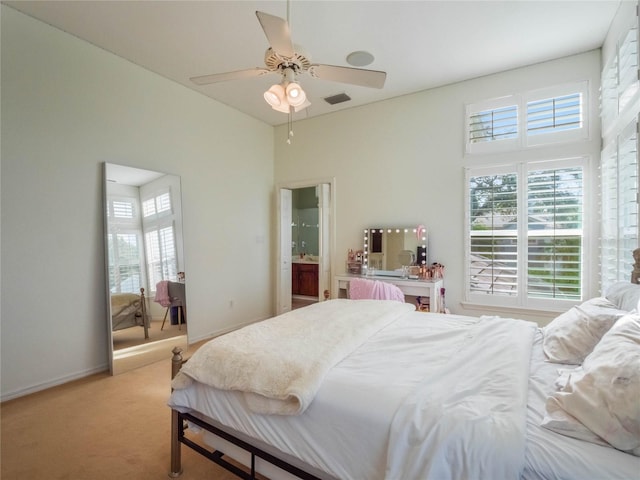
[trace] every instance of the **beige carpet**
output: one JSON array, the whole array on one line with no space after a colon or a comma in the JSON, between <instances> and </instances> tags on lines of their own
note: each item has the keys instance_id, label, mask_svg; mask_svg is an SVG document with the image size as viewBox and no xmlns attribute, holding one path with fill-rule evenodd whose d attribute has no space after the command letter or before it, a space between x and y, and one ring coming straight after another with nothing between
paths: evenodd
<instances>
[{"instance_id":1,"label":"beige carpet","mask_svg":"<svg viewBox=\"0 0 640 480\"><path fill-rule=\"evenodd\" d=\"M166 404L170 391L170 351L167 359L114 377L104 374L97 374L81 380L0 404L1 426L1 457L0 477L4 480L98 480L105 479L148 480L167 479L170 463L170 411ZM183 480L210 479L229 480L238 478L183 446Z\"/></svg>"}]
</instances>

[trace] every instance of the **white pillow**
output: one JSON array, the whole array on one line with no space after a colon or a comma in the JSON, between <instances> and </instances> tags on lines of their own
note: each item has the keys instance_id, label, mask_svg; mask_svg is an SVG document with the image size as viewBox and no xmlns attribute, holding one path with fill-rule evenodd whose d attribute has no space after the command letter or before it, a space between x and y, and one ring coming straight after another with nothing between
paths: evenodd
<instances>
[{"instance_id":1,"label":"white pillow","mask_svg":"<svg viewBox=\"0 0 640 480\"><path fill-rule=\"evenodd\" d=\"M605 295L607 299L616 305L616 308L630 312L630 311L635 310L640 311L640 285L627 282L618 282L609 287Z\"/></svg>"},{"instance_id":2,"label":"white pillow","mask_svg":"<svg viewBox=\"0 0 640 480\"><path fill-rule=\"evenodd\" d=\"M543 328L544 333L543 350L550 362L579 365L592 350L605 333L610 329L617 319L625 315L626 311L618 310L614 304L605 298L599 297L587 301L580 305L572 307L571 309L555 318L552 322Z\"/></svg>"},{"instance_id":3,"label":"white pillow","mask_svg":"<svg viewBox=\"0 0 640 480\"><path fill-rule=\"evenodd\" d=\"M596 443L606 443L620 450L640 456L640 313L630 313L622 318L610 329L583 363L582 367L575 370L569 375L564 388L549 397L546 404L547 413L541 426L565 435Z\"/></svg>"}]
</instances>

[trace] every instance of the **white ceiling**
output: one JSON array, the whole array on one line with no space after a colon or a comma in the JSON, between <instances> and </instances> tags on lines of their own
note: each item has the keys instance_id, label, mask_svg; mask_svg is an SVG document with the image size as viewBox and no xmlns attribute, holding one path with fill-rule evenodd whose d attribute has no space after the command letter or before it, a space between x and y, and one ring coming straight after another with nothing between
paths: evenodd
<instances>
[{"instance_id":1,"label":"white ceiling","mask_svg":"<svg viewBox=\"0 0 640 480\"><path fill-rule=\"evenodd\" d=\"M388 72L385 87L380 90L325 81L305 75L298 78L313 105L293 117L302 119L514 68L587 51L601 46L620 0L521 1L517 0L489 1L311 0L293 0L290 5L290 24L294 43L303 46L314 63L348 66L346 56L355 50L367 50L375 56L375 61L366 68ZM277 74L203 86L191 84L189 77L264 66L263 57L268 44L255 14L256 9L287 19L287 1L49 1L8 1L3 3L74 35L156 73L177 82L272 125L286 123L288 115L272 110L263 100L263 92L279 80ZM351 102L330 106L322 98L344 92L352 98Z\"/></svg>"}]
</instances>

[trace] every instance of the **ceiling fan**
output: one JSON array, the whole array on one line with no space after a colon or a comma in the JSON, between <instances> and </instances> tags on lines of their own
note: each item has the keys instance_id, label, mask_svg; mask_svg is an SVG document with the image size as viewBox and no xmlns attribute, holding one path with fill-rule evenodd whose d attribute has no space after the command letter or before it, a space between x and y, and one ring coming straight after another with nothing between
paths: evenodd
<instances>
[{"instance_id":1,"label":"ceiling fan","mask_svg":"<svg viewBox=\"0 0 640 480\"><path fill-rule=\"evenodd\" d=\"M383 88L387 72L355 68L320 64L312 64L309 57L297 46L292 43L289 25L285 19L262 12L256 10L256 15L260 23L270 45L265 54L265 67L260 67L223 73L192 77L190 80L197 85L204 85L221 82L255 77L279 72L282 78L280 83L274 85L265 92L264 97L267 102L273 109L286 113L297 112L307 107L310 103L304 91L296 81L297 76L308 73L315 78L373 88Z\"/></svg>"}]
</instances>

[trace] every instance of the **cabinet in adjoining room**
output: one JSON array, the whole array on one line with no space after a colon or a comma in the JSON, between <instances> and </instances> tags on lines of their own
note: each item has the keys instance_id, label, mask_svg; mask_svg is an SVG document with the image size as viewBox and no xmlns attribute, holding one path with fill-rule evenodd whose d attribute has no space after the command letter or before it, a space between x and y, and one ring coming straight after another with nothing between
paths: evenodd
<instances>
[{"instance_id":1,"label":"cabinet in adjoining room","mask_svg":"<svg viewBox=\"0 0 640 480\"><path fill-rule=\"evenodd\" d=\"M306 263L292 263L292 295L299 295L317 297L318 295L318 264Z\"/></svg>"}]
</instances>

